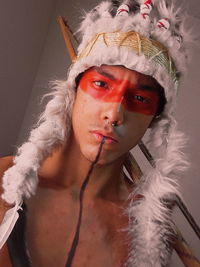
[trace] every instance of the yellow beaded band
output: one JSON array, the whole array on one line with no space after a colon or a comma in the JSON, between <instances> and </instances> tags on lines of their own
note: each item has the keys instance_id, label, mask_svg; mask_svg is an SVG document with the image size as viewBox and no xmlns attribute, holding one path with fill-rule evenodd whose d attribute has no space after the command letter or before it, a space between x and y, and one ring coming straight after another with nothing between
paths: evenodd
<instances>
[{"instance_id":1,"label":"yellow beaded band","mask_svg":"<svg viewBox=\"0 0 200 267\"><path fill-rule=\"evenodd\" d=\"M87 45L85 49L78 55L77 60L88 56L96 43L102 42L108 47L118 46L119 47L126 47L135 51L139 55L144 54L147 59L152 60L158 64L166 68L167 71L171 77L173 81L178 81L178 77L176 68L174 63L168 52L167 48L156 40L146 38L137 33L133 31L127 32L115 31L117 32L105 33L97 33L91 41Z\"/></svg>"}]
</instances>

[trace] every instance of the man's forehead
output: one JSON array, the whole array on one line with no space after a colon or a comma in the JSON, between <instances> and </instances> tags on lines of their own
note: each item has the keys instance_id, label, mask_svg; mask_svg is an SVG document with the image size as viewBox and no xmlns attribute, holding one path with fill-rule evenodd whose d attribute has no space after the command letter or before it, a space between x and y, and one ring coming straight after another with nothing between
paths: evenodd
<instances>
[{"instance_id":1,"label":"man's forehead","mask_svg":"<svg viewBox=\"0 0 200 267\"><path fill-rule=\"evenodd\" d=\"M160 86L156 80L151 76L129 69L122 65L108 65L104 64L100 66L94 66L87 70L88 71L93 71L98 73L112 80L127 80L127 79L134 85L140 85L141 89L148 90L154 90L160 87Z\"/></svg>"}]
</instances>

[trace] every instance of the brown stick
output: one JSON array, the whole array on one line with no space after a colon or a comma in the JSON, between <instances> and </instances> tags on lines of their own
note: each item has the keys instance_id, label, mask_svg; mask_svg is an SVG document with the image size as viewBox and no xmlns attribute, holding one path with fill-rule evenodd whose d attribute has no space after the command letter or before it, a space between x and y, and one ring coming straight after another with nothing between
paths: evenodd
<instances>
[{"instance_id":1,"label":"brown stick","mask_svg":"<svg viewBox=\"0 0 200 267\"><path fill-rule=\"evenodd\" d=\"M177 226L174 224L176 231L175 241L171 243L176 252L179 257L185 266L190 267L200 267L200 263L196 256L194 254L192 250L186 242ZM134 171L137 170L137 175L136 184L142 175L142 172L138 164L134 158L134 157L129 155L129 160L130 158L131 163L128 162L128 169L126 165L125 166L128 171L130 167L129 165L131 164L131 169L132 167ZM146 149L147 150L146 146L144 150L143 148L143 153ZM191 216L187 210L186 207L185 209L188 213ZM149 153L148 156L151 154L148 152ZM153 159L152 157L149 158ZM145 145L143 144L142 144L143 146Z\"/></svg>"},{"instance_id":2,"label":"brown stick","mask_svg":"<svg viewBox=\"0 0 200 267\"><path fill-rule=\"evenodd\" d=\"M139 166L135 159L131 153L132 152L129 152L126 157L124 163L124 165L127 171L131 177L133 181L134 185L138 184L139 181L142 175L142 171Z\"/></svg>"},{"instance_id":3,"label":"brown stick","mask_svg":"<svg viewBox=\"0 0 200 267\"><path fill-rule=\"evenodd\" d=\"M196 222L192 216L189 212L186 206L178 195L175 194L174 199L174 200L176 204L179 208L192 228L193 230L196 234L199 239L200 239L200 229ZM155 163L153 158L151 154L146 147L142 141L140 141L139 146L141 150L145 156L152 166L153 167L155 167Z\"/></svg>"},{"instance_id":4,"label":"brown stick","mask_svg":"<svg viewBox=\"0 0 200 267\"><path fill-rule=\"evenodd\" d=\"M200 267L200 263L198 259L195 257L193 252L183 237L179 229L176 226L176 233L177 233L175 242L174 242L173 246L177 254L180 258L184 264L185 266L190 267Z\"/></svg>"},{"instance_id":5,"label":"brown stick","mask_svg":"<svg viewBox=\"0 0 200 267\"><path fill-rule=\"evenodd\" d=\"M64 40L69 53L70 58L72 63L76 60L76 54L71 41L70 36L70 32L68 28L65 24L64 20L62 16L58 16L57 19L57 23L59 24Z\"/></svg>"}]
</instances>

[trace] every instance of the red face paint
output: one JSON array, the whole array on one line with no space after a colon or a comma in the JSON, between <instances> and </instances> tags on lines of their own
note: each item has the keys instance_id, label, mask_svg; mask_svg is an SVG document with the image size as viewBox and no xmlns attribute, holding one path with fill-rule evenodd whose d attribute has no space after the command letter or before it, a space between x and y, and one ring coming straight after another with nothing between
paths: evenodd
<instances>
[{"instance_id":1,"label":"red face paint","mask_svg":"<svg viewBox=\"0 0 200 267\"><path fill-rule=\"evenodd\" d=\"M158 93L154 90L142 89L138 86L133 84L128 80L109 77L109 75L104 75L100 73L94 69L88 69L84 74L80 81L79 85L82 90L91 96L101 101L108 102L114 102L121 103L128 111L135 112L147 115L155 115L158 107L158 103L159 99Z\"/></svg>"}]
</instances>

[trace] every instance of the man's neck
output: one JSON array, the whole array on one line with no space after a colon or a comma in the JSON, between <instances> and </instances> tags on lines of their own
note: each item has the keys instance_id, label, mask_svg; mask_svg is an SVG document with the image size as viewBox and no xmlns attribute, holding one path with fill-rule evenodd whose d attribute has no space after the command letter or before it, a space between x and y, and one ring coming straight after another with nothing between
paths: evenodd
<instances>
[{"instance_id":1,"label":"man's neck","mask_svg":"<svg viewBox=\"0 0 200 267\"><path fill-rule=\"evenodd\" d=\"M67 144L59 147L54 150L51 156L46 159L41 168L39 172L39 176L42 183L55 188L66 188L70 189L71 188L76 191L76 189L78 193L82 184L87 175L88 172L91 167L92 163L83 156L78 145L72 136ZM87 186L87 198L93 198L98 197L109 198L113 200L119 200L124 197L122 196L127 189L123 177L123 164L124 158L122 157L111 163L102 165L96 164L91 174L89 183Z\"/></svg>"}]
</instances>

